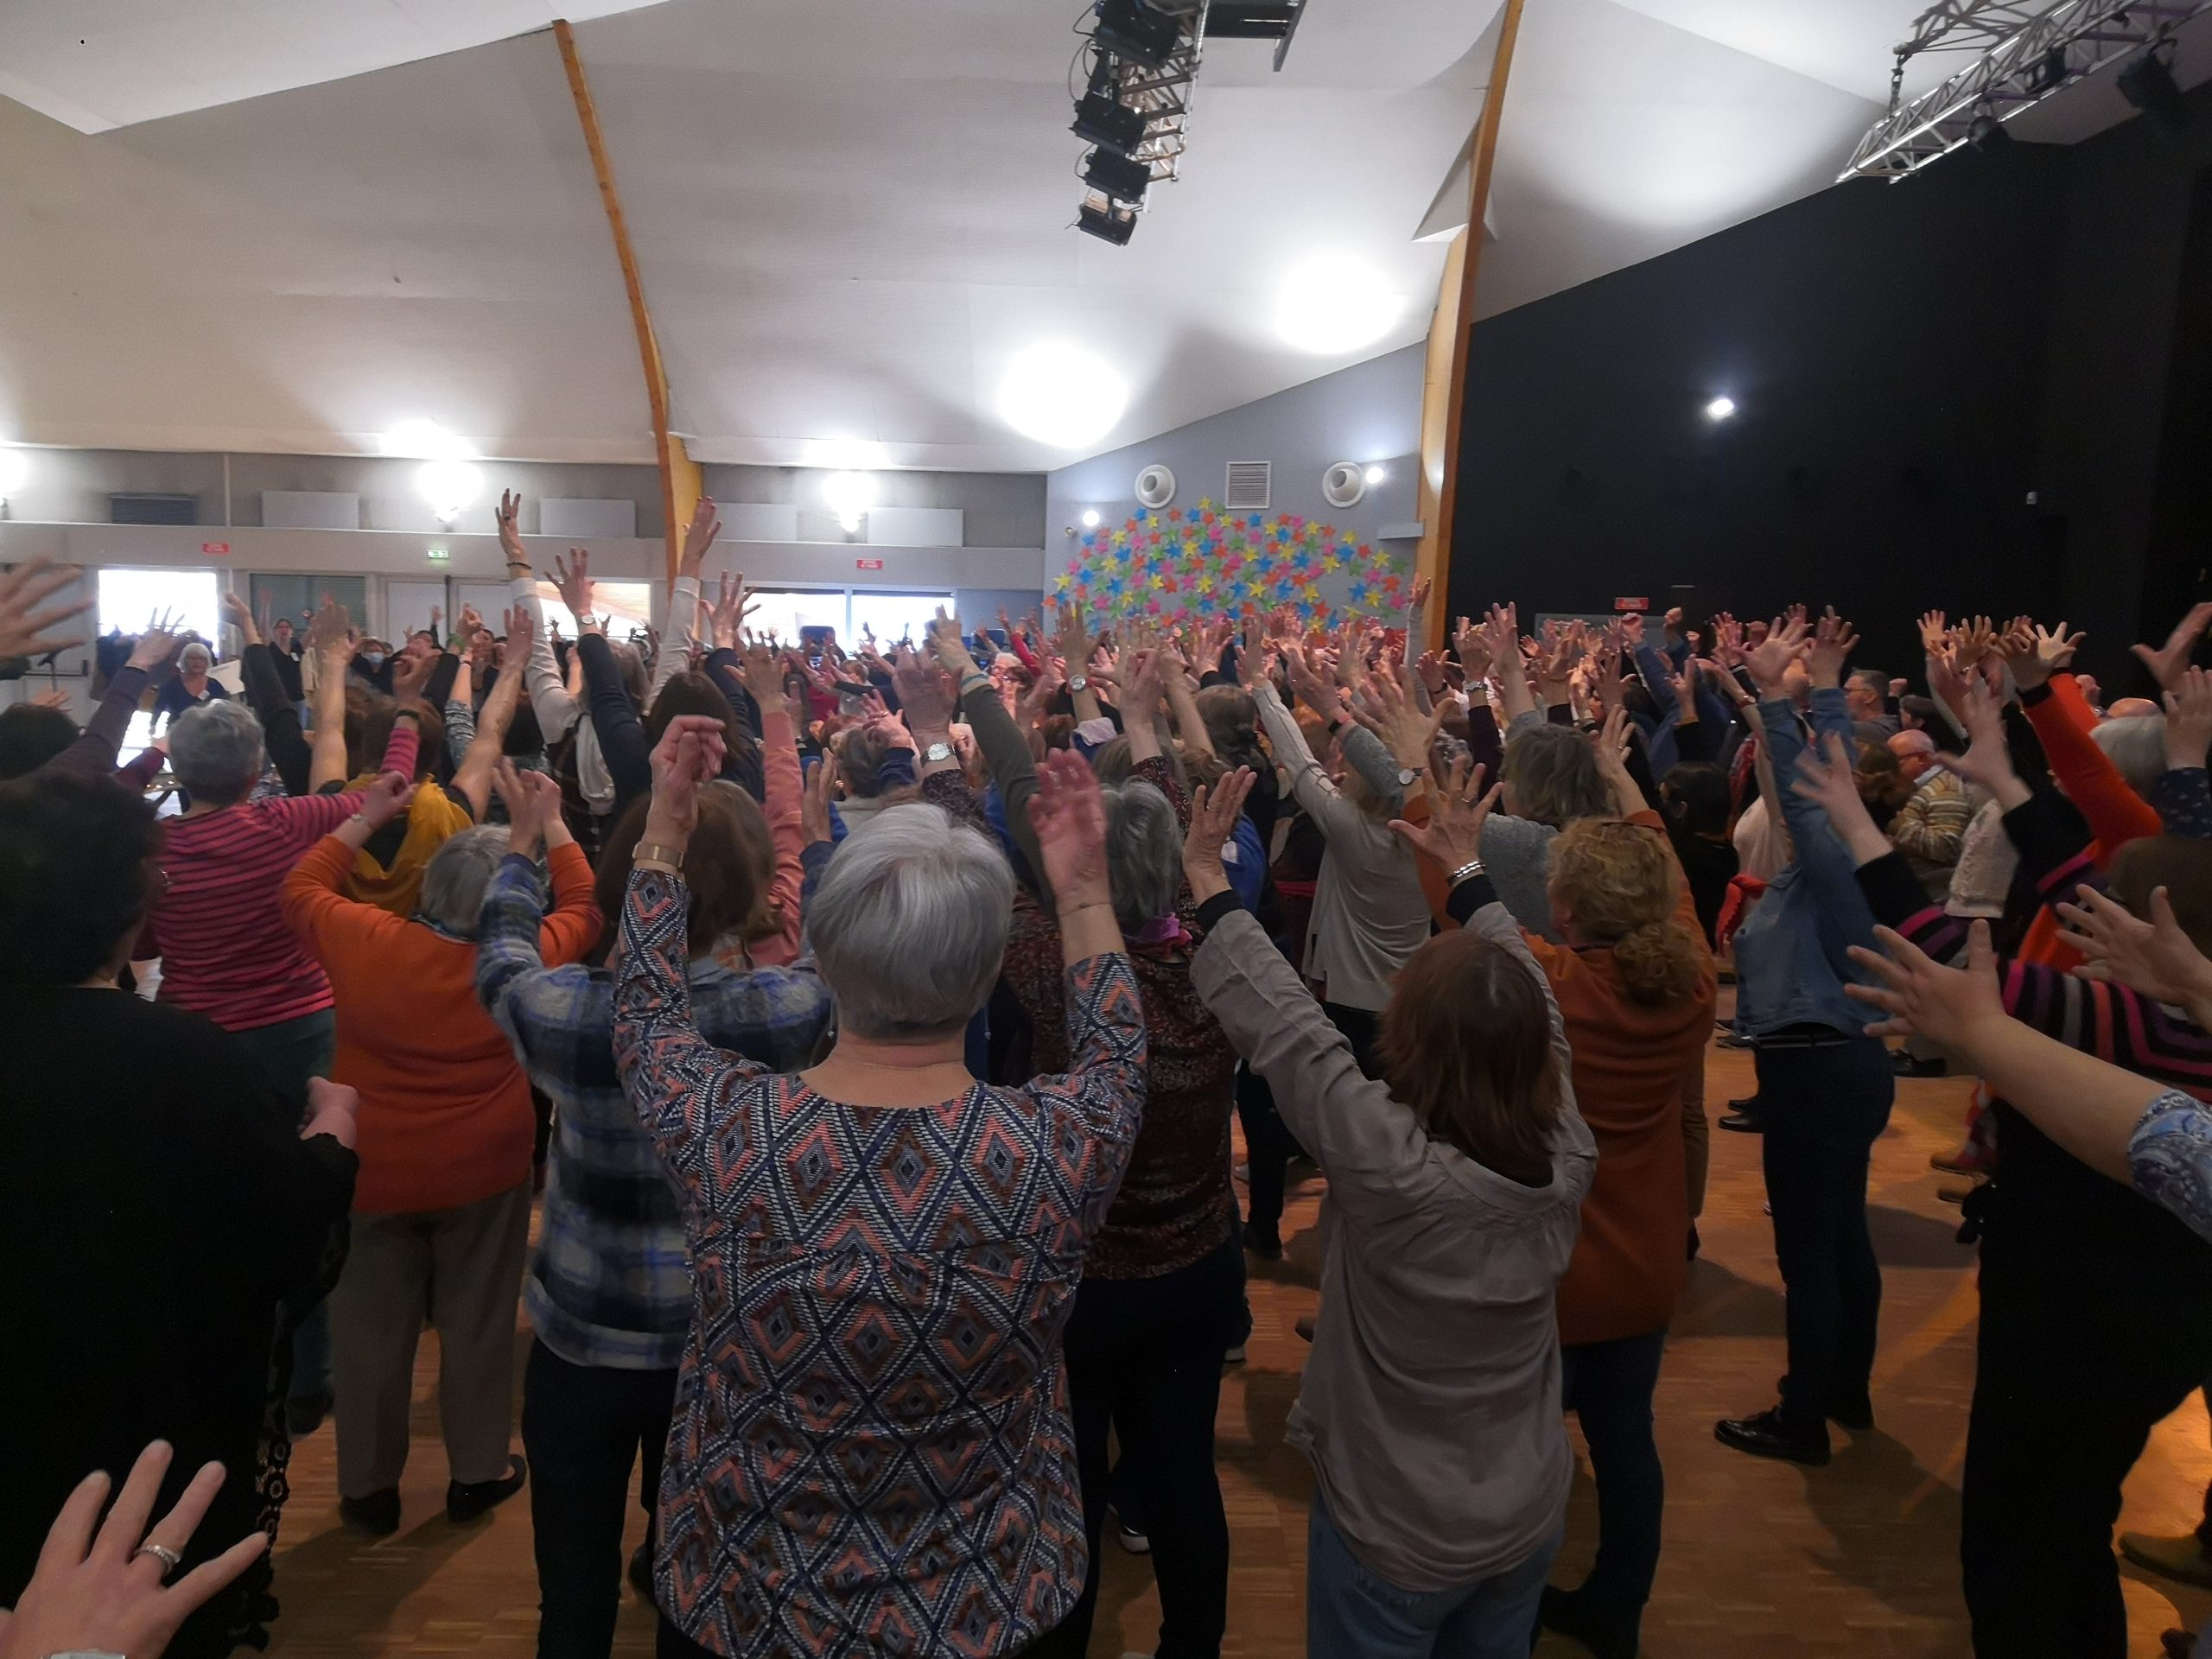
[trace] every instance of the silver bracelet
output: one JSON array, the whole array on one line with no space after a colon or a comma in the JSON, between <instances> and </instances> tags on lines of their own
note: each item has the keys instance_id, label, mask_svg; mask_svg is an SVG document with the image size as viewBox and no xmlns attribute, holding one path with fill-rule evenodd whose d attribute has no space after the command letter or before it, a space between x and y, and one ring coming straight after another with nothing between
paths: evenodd
<instances>
[{"instance_id":1,"label":"silver bracelet","mask_svg":"<svg viewBox=\"0 0 2212 1659\"><path fill-rule=\"evenodd\" d=\"M1486 874L1486 868L1481 858L1478 857L1448 873L1447 887L1455 887L1465 880Z\"/></svg>"}]
</instances>

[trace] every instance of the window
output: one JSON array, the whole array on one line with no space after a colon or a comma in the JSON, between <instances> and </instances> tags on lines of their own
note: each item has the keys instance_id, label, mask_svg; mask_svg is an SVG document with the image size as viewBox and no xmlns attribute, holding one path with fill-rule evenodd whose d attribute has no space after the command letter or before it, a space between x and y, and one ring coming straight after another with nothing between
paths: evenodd
<instances>
[{"instance_id":1,"label":"window","mask_svg":"<svg viewBox=\"0 0 2212 1659\"><path fill-rule=\"evenodd\" d=\"M606 619L606 632L611 639L621 640L652 626L652 585L648 582L594 579L593 585L593 607L595 613ZM574 623L555 583L542 579L536 584L543 613L551 622L557 622L564 632L573 632ZM501 626L500 619L486 613L485 620L498 632Z\"/></svg>"},{"instance_id":2,"label":"window","mask_svg":"<svg viewBox=\"0 0 2212 1659\"><path fill-rule=\"evenodd\" d=\"M864 629L872 632L880 647L886 649L905 638L919 642L941 606L950 613L954 607L954 597L948 594L892 593L872 590L854 590L851 595L851 639L857 640Z\"/></svg>"},{"instance_id":3,"label":"window","mask_svg":"<svg viewBox=\"0 0 2212 1659\"><path fill-rule=\"evenodd\" d=\"M840 644L848 642L848 594L843 590L796 590L749 589L749 596L759 601L759 608L753 612L748 625L757 632L773 633L787 645L798 645L803 627L825 627L834 630Z\"/></svg>"},{"instance_id":4,"label":"window","mask_svg":"<svg viewBox=\"0 0 2212 1659\"><path fill-rule=\"evenodd\" d=\"M193 632L212 645L219 641L222 621L218 577L213 569L102 568L99 572L98 592L99 627L102 633L115 632L134 636L142 632L156 612L166 611L178 616L177 630Z\"/></svg>"}]
</instances>

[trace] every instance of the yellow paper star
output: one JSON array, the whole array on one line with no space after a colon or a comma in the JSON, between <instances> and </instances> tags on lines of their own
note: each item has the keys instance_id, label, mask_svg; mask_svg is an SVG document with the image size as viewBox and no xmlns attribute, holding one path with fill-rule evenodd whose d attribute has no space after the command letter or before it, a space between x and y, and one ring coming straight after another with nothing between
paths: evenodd
<instances>
[{"instance_id":1,"label":"yellow paper star","mask_svg":"<svg viewBox=\"0 0 2212 1659\"><path fill-rule=\"evenodd\" d=\"M1203 512L1213 510L1215 504L1211 498L1202 498L1198 504L1199 511Z\"/></svg>"},{"instance_id":2,"label":"yellow paper star","mask_svg":"<svg viewBox=\"0 0 2212 1659\"><path fill-rule=\"evenodd\" d=\"M1157 530L1160 522L1157 512L1149 514L1146 521L1147 527L1151 529Z\"/></svg>"},{"instance_id":3,"label":"yellow paper star","mask_svg":"<svg viewBox=\"0 0 2212 1659\"><path fill-rule=\"evenodd\" d=\"M1128 531L1125 529L1117 529L1115 532L1112 539L1116 546L1125 546L1128 539Z\"/></svg>"},{"instance_id":4,"label":"yellow paper star","mask_svg":"<svg viewBox=\"0 0 2212 1659\"><path fill-rule=\"evenodd\" d=\"M1208 594L1213 591L1214 582L1211 575L1202 575L1199 578L1198 583L1198 591L1203 594Z\"/></svg>"},{"instance_id":5,"label":"yellow paper star","mask_svg":"<svg viewBox=\"0 0 2212 1659\"><path fill-rule=\"evenodd\" d=\"M1151 579L1150 584L1154 588L1165 591L1166 578L1165 573L1154 575Z\"/></svg>"}]
</instances>

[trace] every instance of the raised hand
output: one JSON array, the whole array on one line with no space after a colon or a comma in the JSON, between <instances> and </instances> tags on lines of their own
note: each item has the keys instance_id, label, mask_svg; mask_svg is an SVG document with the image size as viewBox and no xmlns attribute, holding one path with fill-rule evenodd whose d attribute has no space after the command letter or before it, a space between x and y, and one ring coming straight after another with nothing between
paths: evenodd
<instances>
[{"instance_id":1,"label":"raised hand","mask_svg":"<svg viewBox=\"0 0 2212 1659\"><path fill-rule=\"evenodd\" d=\"M81 573L74 568L54 566L49 559L41 555L0 574L0 659L39 657L85 644L83 633L64 634L54 631L63 623L88 609L93 601L89 597L38 608L45 600L77 580Z\"/></svg>"},{"instance_id":2,"label":"raised hand","mask_svg":"<svg viewBox=\"0 0 2212 1659\"><path fill-rule=\"evenodd\" d=\"M1224 776L1213 789L1200 785L1194 795L1183 851L1184 869L1193 895L1199 902L1230 888L1221 849L1231 836L1256 776L1249 767L1240 767Z\"/></svg>"},{"instance_id":3,"label":"raised hand","mask_svg":"<svg viewBox=\"0 0 2212 1659\"><path fill-rule=\"evenodd\" d=\"M166 608L153 614L135 645L126 665L149 671L170 660L177 647L176 631L179 619Z\"/></svg>"},{"instance_id":4,"label":"raised hand","mask_svg":"<svg viewBox=\"0 0 2212 1659\"><path fill-rule=\"evenodd\" d=\"M372 831L380 830L409 810L417 791L415 783L397 771L381 773L363 791L356 815L365 822Z\"/></svg>"},{"instance_id":5,"label":"raised hand","mask_svg":"<svg viewBox=\"0 0 2212 1659\"><path fill-rule=\"evenodd\" d=\"M776 654L762 641L756 638L747 639L741 655L741 677L747 693L764 713L778 708L785 694L782 667Z\"/></svg>"},{"instance_id":6,"label":"raised hand","mask_svg":"<svg viewBox=\"0 0 2212 1659\"><path fill-rule=\"evenodd\" d=\"M2163 696L2167 713L2164 742L2169 767L2177 770L2206 766L2208 747L2212 747L2212 674L2193 665L2186 669Z\"/></svg>"},{"instance_id":7,"label":"raised hand","mask_svg":"<svg viewBox=\"0 0 2212 1659\"><path fill-rule=\"evenodd\" d=\"M678 576L697 580L702 572L704 561L721 528L715 504L711 498L702 495L697 502L691 519L687 526L679 559Z\"/></svg>"},{"instance_id":8,"label":"raised hand","mask_svg":"<svg viewBox=\"0 0 2212 1659\"><path fill-rule=\"evenodd\" d=\"M517 493L503 490L499 504L495 510L495 524L499 540L511 572L518 565L524 571L528 569L528 561L518 531L518 515L522 498Z\"/></svg>"},{"instance_id":9,"label":"raised hand","mask_svg":"<svg viewBox=\"0 0 2212 1659\"><path fill-rule=\"evenodd\" d=\"M802 804L802 826L803 845L832 842L835 836L830 807L836 798L840 765L836 753L827 749L808 773Z\"/></svg>"},{"instance_id":10,"label":"raised hand","mask_svg":"<svg viewBox=\"0 0 2212 1659\"><path fill-rule=\"evenodd\" d=\"M534 857L542 841L561 819L561 792L559 784L544 773L520 769L505 756L498 763L493 774L494 785L506 809L511 831L510 851Z\"/></svg>"},{"instance_id":11,"label":"raised hand","mask_svg":"<svg viewBox=\"0 0 2212 1659\"><path fill-rule=\"evenodd\" d=\"M1941 1047L1969 1051L1976 1033L2006 1020L1986 921L1976 920L1971 925L1966 967L1958 969L1936 963L1910 941L1886 926L1874 931L1887 956L1860 946L1849 947L1852 959L1881 982L1878 984L1847 983L1846 993L1880 1011L1889 1017L1867 1027L1869 1034L1906 1035L1916 1033Z\"/></svg>"},{"instance_id":12,"label":"raised hand","mask_svg":"<svg viewBox=\"0 0 2212 1659\"><path fill-rule=\"evenodd\" d=\"M1447 873L1479 860L1482 830L1502 792L1503 783L1484 792L1486 767L1462 758L1454 762L1447 773L1440 776L1431 770L1433 810L1427 823L1418 825L1404 820L1392 820L1389 827L1418 854L1427 858Z\"/></svg>"},{"instance_id":13,"label":"raised hand","mask_svg":"<svg viewBox=\"0 0 2212 1659\"><path fill-rule=\"evenodd\" d=\"M696 825L701 788L720 774L726 747L721 721L709 715L677 715L671 721L649 758L653 791L647 822L648 840L656 833L674 837L679 845Z\"/></svg>"},{"instance_id":14,"label":"raised hand","mask_svg":"<svg viewBox=\"0 0 2212 1659\"><path fill-rule=\"evenodd\" d=\"M1432 715L1423 715L1392 675L1380 674L1372 678L1369 701L1353 705L1354 718L1383 741L1402 770L1422 772L1429 764L1431 747L1446 711L1440 706Z\"/></svg>"},{"instance_id":15,"label":"raised hand","mask_svg":"<svg viewBox=\"0 0 2212 1659\"><path fill-rule=\"evenodd\" d=\"M1038 789L1028 805L1046 869L1044 873L1064 921L1076 909L1096 906L1111 909L1112 899L1105 847L1106 823L1100 788L1089 766L1071 750L1051 751L1038 766Z\"/></svg>"},{"instance_id":16,"label":"raised hand","mask_svg":"<svg viewBox=\"0 0 2212 1659\"><path fill-rule=\"evenodd\" d=\"M1931 657L1941 657L1950 648L1951 641L1945 613L1939 609L1930 609L1918 619L1918 630L1924 653Z\"/></svg>"},{"instance_id":17,"label":"raised hand","mask_svg":"<svg viewBox=\"0 0 2212 1659\"><path fill-rule=\"evenodd\" d=\"M718 579L717 594L709 607L709 623L717 644L730 649L736 650L742 642L746 621L759 607L759 601L747 594L743 572L724 572Z\"/></svg>"},{"instance_id":18,"label":"raised hand","mask_svg":"<svg viewBox=\"0 0 2212 1659\"><path fill-rule=\"evenodd\" d=\"M1744 626L1731 613L1720 611L1711 619L1714 637L1713 660L1725 667L1742 660L1745 643Z\"/></svg>"},{"instance_id":19,"label":"raised hand","mask_svg":"<svg viewBox=\"0 0 2212 1659\"><path fill-rule=\"evenodd\" d=\"M592 611L594 586L589 573L589 556L587 549L571 546L566 564L557 554L555 557L554 581L563 600L575 621L579 634L600 630Z\"/></svg>"},{"instance_id":20,"label":"raised hand","mask_svg":"<svg viewBox=\"0 0 2212 1659\"><path fill-rule=\"evenodd\" d=\"M1964 779L1990 791L2008 809L2025 800L2028 792L2015 772L1998 701L1985 683L1977 681L1969 687L1958 714L1970 740L1964 754L1942 756L1946 765Z\"/></svg>"},{"instance_id":21,"label":"raised hand","mask_svg":"<svg viewBox=\"0 0 2212 1659\"><path fill-rule=\"evenodd\" d=\"M2060 903L2053 907L2063 927L2059 938L2079 951L2085 960L2072 970L2082 978L2124 984L2161 1002L2196 1008L2202 1007L2212 991L2212 966L2177 922L2166 887L2155 887L2150 897L2148 921L2136 918L2107 894L2085 885L2077 888L2078 903Z\"/></svg>"},{"instance_id":22,"label":"raised hand","mask_svg":"<svg viewBox=\"0 0 2212 1659\"><path fill-rule=\"evenodd\" d=\"M222 597L223 608L232 625L239 632L241 648L262 643L262 637L252 612L244 596L234 591L225 592Z\"/></svg>"},{"instance_id":23,"label":"raised hand","mask_svg":"<svg viewBox=\"0 0 2212 1659\"><path fill-rule=\"evenodd\" d=\"M2171 633L2164 645L2157 651L2139 643L2130 650L2150 670L2162 689L2171 690L2178 681L2194 648L2212 621L2212 601L2196 604Z\"/></svg>"},{"instance_id":24,"label":"raised hand","mask_svg":"<svg viewBox=\"0 0 2212 1659\"><path fill-rule=\"evenodd\" d=\"M355 640L347 610L326 594L310 622L308 632L308 646L320 656L336 658L341 664L352 656Z\"/></svg>"},{"instance_id":25,"label":"raised hand","mask_svg":"<svg viewBox=\"0 0 2212 1659\"><path fill-rule=\"evenodd\" d=\"M1452 643L1454 656L1470 681L1482 679L1489 674L1492 661L1491 649L1482 631L1465 615L1457 620Z\"/></svg>"},{"instance_id":26,"label":"raised hand","mask_svg":"<svg viewBox=\"0 0 2212 1659\"><path fill-rule=\"evenodd\" d=\"M893 684L910 728L918 733L943 734L948 731L953 717L954 700L944 672L913 650L896 649L891 660Z\"/></svg>"},{"instance_id":27,"label":"raised hand","mask_svg":"<svg viewBox=\"0 0 2212 1659\"><path fill-rule=\"evenodd\" d=\"M1971 671L1995 651L1999 635L1990 618L1977 615L1955 633L1954 658L1961 671Z\"/></svg>"},{"instance_id":28,"label":"raised hand","mask_svg":"<svg viewBox=\"0 0 2212 1659\"><path fill-rule=\"evenodd\" d=\"M1787 671L1791 664L1805 658L1814 647L1809 628L1801 618L1777 619L1764 639L1743 653L1743 662L1763 696L1772 698L1784 695Z\"/></svg>"},{"instance_id":29,"label":"raised hand","mask_svg":"<svg viewBox=\"0 0 2212 1659\"><path fill-rule=\"evenodd\" d=\"M1832 689L1840 686L1843 668L1859 641L1848 621L1838 615L1832 606L1827 607L1815 626L1808 665L1814 686Z\"/></svg>"},{"instance_id":30,"label":"raised hand","mask_svg":"<svg viewBox=\"0 0 2212 1659\"><path fill-rule=\"evenodd\" d=\"M955 677L956 683L969 675L981 672L963 639L959 620L940 605L929 627L926 640L927 647L938 664Z\"/></svg>"},{"instance_id":31,"label":"raised hand","mask_svg":"<svg viewBox=\"0 0 2212 1659\"><path fill-rule=\"evenodd\" d=\"M113 1483L104 1471L81 1481L60 1508L13 1613L0 1613L0 1652L13 1656L99 1652L131 1656L160 1655L188 1616L240 1576L267 1548L266 1535L257 1530L169 1586L166 1562L181 1557L225 1480L224 1466L212 1461L200 1469L170 1510L149 1527L148 1522L174 1452L166 1442L154 1441L140 1453L104 1522L99 1517Z\"/></svg>"}]
</instances>

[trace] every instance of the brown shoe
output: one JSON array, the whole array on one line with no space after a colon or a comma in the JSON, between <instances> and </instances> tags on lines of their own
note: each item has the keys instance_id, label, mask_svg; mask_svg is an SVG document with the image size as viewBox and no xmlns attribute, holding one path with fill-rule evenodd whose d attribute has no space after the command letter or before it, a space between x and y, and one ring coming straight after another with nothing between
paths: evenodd
<instances>
[{"instance_id":1,"label":"brown shoe","mask_svg":"<svg viewBox=\"0 0 2212 1659\"><path fill-rule=\"evenodd\" d=\"M2212 1557L2195 1533L2173 1538L2127 1531L2120 1535L2120 1551L2131 1561L2150 1572L2199 1587L2212 1588Z\"/></svg>"}]
</instances>

